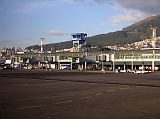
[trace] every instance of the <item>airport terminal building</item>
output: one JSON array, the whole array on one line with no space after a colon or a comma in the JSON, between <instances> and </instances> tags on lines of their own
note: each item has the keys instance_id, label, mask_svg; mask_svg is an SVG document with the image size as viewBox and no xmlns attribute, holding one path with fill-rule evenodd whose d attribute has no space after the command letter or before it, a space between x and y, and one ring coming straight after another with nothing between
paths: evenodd
<instances>
[{"instance_id":1,"label":"airport terminal building","mask_svg":"<svg viewBox=\"0 0 160 119\"><path fill-rule=\"evenodd\" d=\"M35 68L39 68L60 69L68 69L73 70L71 69L92 70L110 70L114 71L118 69L125 71L132 70L130 71L139 70L147 70L151 71L160 70L160 48L156 48L155 46L156 40L155 42L156 37L155 33L156 33L155 29L153 28L152 44L152 48L145 48L129 50L117 50L97 51L86 51L85 49L87 33L75 33L71 34L72 38L73 45L72 50L71 52L52 52L48 53L46 52L32 53L16 54L11 56L10 59L12 60L12 64L20 65L21 68L23 64L26 67L30 67L29 69L33 67Z\"/></svg>"},{"instance_id":2,"label":"airport terminal building","mask_svg":"<svg viewBox=\"0 0 160 119\"><path fill-rule=\"evenodd\" d=\"M98 68L104 68L107 70L113 70L113 71L119 68L125 70L138 70L142 69L155 71L153 70L160 70L160 51L159 47L154 49L150 48L150 49L131 50L111 51L113 50L108 51L104 51L100 52L101 51L95 52L72 52L62 53L64 52L58 53L44 53L18 54L13 57L14 61L14 63L24 63L26 62L32 64L37 64L37 68L43 65L47 66L48 68L57 69L63 69L61 66L65 67L65 65L70 67L71 71L73 68L76 69L81 68L86 70L93 67L93 65L95 69Z\"/></svg>"}]
</instances>

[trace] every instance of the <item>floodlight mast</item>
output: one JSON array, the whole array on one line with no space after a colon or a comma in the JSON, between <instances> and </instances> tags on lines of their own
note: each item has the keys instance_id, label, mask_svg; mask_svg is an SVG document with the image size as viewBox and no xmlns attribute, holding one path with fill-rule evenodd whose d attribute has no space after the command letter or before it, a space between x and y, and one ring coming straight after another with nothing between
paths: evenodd
<instances>
[{"instance_id":1,"label":"floodlight mast","mask_svg":"<svg viewBox=\"0 0 160 119\"><path fill-rule=\"evenodd\" d=\"M40 49L41 47L40 52L43 53L44 40L44 38L40 38Z\"/></svg>"},{"instance_id":2,"label":"floodlight mast","mask_svg":"<svg viewBox=\"0 0 160 119\"><path fill-rule=\"evenodd\" d=\"M152 72L156 71L155 70L155 55L156 41L156 33L157 27L154 27L150 26L150 30L152 34L152 42L153 54L152 67Z\"/></svg>"}]
</instances>

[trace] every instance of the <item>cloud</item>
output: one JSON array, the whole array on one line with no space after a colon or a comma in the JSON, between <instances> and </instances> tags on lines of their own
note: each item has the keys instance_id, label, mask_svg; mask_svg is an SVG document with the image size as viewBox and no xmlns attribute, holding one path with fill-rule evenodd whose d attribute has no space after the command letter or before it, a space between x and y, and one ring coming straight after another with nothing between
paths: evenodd
<instances>
[{"instance_id":1,"label":"cloud","mask_svg":"<svg viewBox=\"0 0 160 119\"><path fill-rule=\"evenodd\" d=\"M116 10L120 9L126 11L122 14L117 16L113 16L111 21L114 23L118 24L119 23L123 23L127 22L128 23L134 23L143 19L149 16L158 15L160 14L160 0L93 0L92 3L97 4L109 4L113 6L111 7L118 9ZM87 3L91 3L91 1L89 0L65 0L72 3L81 2ZM106 22L102 23L104 25L105 23Z\"/></svg>"},{"instance_id":2,"label":"cloud","mask_svg":"<svg viewBox=\"0 0 160 119\"><path fill-rule=\"evenodd\" d=\"M134 10L139 11L144 13L153 14L160 14L160 0L92 0L93 3L102 4L106 3L107 4L112 4L114 6L118 6L116 7L123 8L129 10ZM64 0L71 3L81 2L85 2L87 3L92 1L90 0Z\"/></svg>"},{"instance_id":3,"label":"cloud","mask_svg":"<svg viewBox=\"0 0 160 119\"><path fill-rule=\"evenodd\" d=\"M94 2L100 4L106 3L110 3L114 0L94 0Z\"/></svg>"},{"instance_id":4,"label":"cloud","mask_svg":"<svg viewBox=\"0 0 160 119\"><path fill-rule=\"evenodd\" d=\"M45 34L49 35L62 36L67 34L69 34L63 31L57 30L52 30L45 33Z\"/></svg>"},{"instance_id":5,"label":"cloud","mask_svg":"<svg viewBox=\"0 0 160 119\"><path fill-rule=\"evenodd\" d=\"M150 16L156 15L160 14L160 0L150 0L152 1L148 0L117 0L113 5L114 8L119 9L124 9L124 14L116 16L113 16L112 18L112 22L113 24L130 23L134 23L144 19Z\"/></svg>"},{"instance_id":6,"label":"cloud","mask_svg":"<svg viewBox=\"0 0 160 119\"><path fill-rule=\"evenodd\" d=\"M18 12L29 13L36 10L45 8L51 6L52 2L53 1L38 1L40 2L35 2L23 4L19 4L17 10L16 11Z\"/></svg>"},{"instance_id":7,"label":"cloud","mask_svg":"<svg viewBox=\"0 0 160 119\"><path fill-rule=\"evenodd\" d=\"M65 0L66 2L73 3L80 2L84 2L86 0Z\"/></svg>"},{"instance_id":8,"label":"cloud","mask_svg":"<svg viewBox=\"0 0 160 119\"><path fill-rule=\"evenodd\" d=\"M147 17L148 17L148 15L140 12L139 11L131 10L132 11L127 11L126 13L122 15L114 16L112 18L112 23L114 24L129 23L134 23L144 19Z\"/></svg>"},{"instance_id":9,"label":"cloud","mask_svg":"<svg viewBox=\"0 0 160 119\"><path fill-rule=\"evenodd\" d=\"M147 14L160 14L160 6L159 8L160 4L160 0L117 0L117 4L116 2L117 6L121 7L119 8L124 8L130 10L134 10Z\"/></svg>"},{"instance_id":10,"label":"cloud","mask_svg":"<svg viewBox=\"0 0 160 119\"><path fill-rule=\"evenodd\" d=\"M91 0L64 0L70 3L84 2L84 3L91 4L92 5L93 3L96 3L96 4L103 4L103 3L106 3L106 2L109 3L112 2L113 0L93 0L91 1ZM92 4L91 4L92 3Z\"/></svg>"}]
</instances>

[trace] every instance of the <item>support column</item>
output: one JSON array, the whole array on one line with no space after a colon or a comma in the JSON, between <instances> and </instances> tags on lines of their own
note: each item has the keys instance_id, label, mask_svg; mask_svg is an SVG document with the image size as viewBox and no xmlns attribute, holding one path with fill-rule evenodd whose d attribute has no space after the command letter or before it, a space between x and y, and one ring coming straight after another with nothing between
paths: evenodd
<instances>
[{"instance_id":1,"label":"support column","mask_svg":"<svg viewBox=\"0 0 160 119\"><path fill-rule=\"evenodd\" d=\"M83 61L81 66L82 70L84 70Z\"/></svg>"},{"instance_id":2,"label":"support column","mask_svg":"<svg viewBox=\"0 0 160 119\"><path fill-rule=\"evenodd\" d=\"M155 50L153 48L153 54L152 67L152 72L156 71L155 70Z\"/></svg>"},{"instance_id":3,"label":"support column","mask_svg":"<svg viewBox=\"0 0 160 119\"><path fill-rule=\"evenodd\" d=\"M85 62L85 71L87 67L87 62Z\"/></svg>"},{"instance_id":4,"label":"support column","mask_svg":"<svg viewBox=\"0 0 160 119\"><path fill-rule=\"evenodd\" d=\"M111 59L113 63L113 71L115 71L115 51L114 54L111 55Z\"/></svg>"},{"instance_id":5,"label":"support column","mask_svg":"<svg viewBox=\"0 0 160 119\"><path fill-rule=\"evenodd\" d=\"M16 56L15 58L15 62L17 63L18 62L18 58Z\"/></svg>"},{"instance_id":6,"label":"support column","mask_svg":"<svg viewBox=\"0 0 160 119\"><path fill-rule=\"evenodd\" d=\"M104 70L104 63L102 59L102 70Z\"/></svg>"},{"instance_id":7,"label":"support column","mask_svg":"<svg viewBox=\"0 0 160 119\"><path fill-rule=\"evenodd\" d=\"M55 55L55 69L57 69L58 70L60 66L59 65L58 58L56 54Z\"/></svg>"},{"instance_id":8,"label":"support column","mask_svg":"<svg viewBox=\"0 0 160 119\"><path fill-rule=\"evenodd\" d=\"M18 62L22 61L21 60L21 57L18 57Z\"/></svg>"},{"instance_id":9,"label":"support column","mask_svg":"<svg viewBox=\"0 0 160 119\"><path fill-rule=\"evenodd\" d=\"M132 57L131 66L131 70L133 74L134 72L133 73L134 68L134 64L133 59L134 61L134 54L132 50Z\"/></svg>"},{"instance_id":10,"label":"support column","mask_svg":"<svg viewBox=\"0 0 160 119\"><path fill-rule=\"evenodd\" d=\"M40 70L41 65L40 61L39 63L38 61L38 67Z\"/></svg>"},{"instance_id":11,"label":"support column","mask_svg":"<svg viewBox=\"0 0 160 119\"><path fill-rule=\"evenodd\" d=\"M114 72L115 70L115 62L113 60L113 66L112 67Z\"/></svg>"},{"instance_id":12,"label":"support column","mask_svg":"<svg viewBox=\"0 0 160 119\"><path fill-rule=\"evenodd\" d=\"M133 66L133 62L134 63L132 60L132 64L131 69L133 73L134 64Z\"/></svg>"},{"instance_id":13,"label":"support column","mask_svg":"<svg viewBox=\"0 0 160 119\"><path fill-rule=\"evenodd\" d=\"M144 70L144 62L142 62L142 73Z\"/></svg>"},{"instance_id":14,"label":"support column","mask_svg":"<svg viewBox=\"0 0 160 119\"><path fill-rule=\"evenodd\" d=\"M104 65L103 59L102 61L102 67L101 71L104 72L105 72Z\"/></svg>"},{"instance_id":15,"label":"support column","mask_svg":"<svg viewBox=\"0 0 160 119\"><path fill-rule=\"evenodd\" d=\"M126 62L124 62L124 70L126 70Z\"/></svg>"},{"instance_id":16,"label":"support column","mask_svg":"<svg viewBox=\"0 0 160 119\"><path fill-rule=\"evenodd\" d=\"M73 67L72 68L73 65L71 60L71 71Z\"/></svg>"},{"instance_id":17,"label":"support column","mask_svg":"<svg viewBox=\"0 0 160 119\"><path fill-rule=\"evenodd\" d=\"M155 67L155 63L153 59L152 64L152 72L154 72Z\"/></svg>"},{"instance_id":18,"label":"support column","mask_svg":"<svg viewBox=\"0 0 160 119\"><path fill-rule=\"evenodd\" d=\"M59 71L60 67L60 62L57 62L57 68Z\"/></svg>"}]
</instances>

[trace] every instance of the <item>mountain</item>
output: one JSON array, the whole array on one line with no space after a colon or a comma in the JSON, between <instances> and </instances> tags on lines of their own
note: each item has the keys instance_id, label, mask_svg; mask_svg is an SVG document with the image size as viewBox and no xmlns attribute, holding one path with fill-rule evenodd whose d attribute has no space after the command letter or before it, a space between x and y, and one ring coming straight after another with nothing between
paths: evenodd
<instances>
[{"instance_id":1,"label":"mountain","mask_svg":"<svg viewBox=\"0 0 160 119\"><path fill-rule=\"evenodd\" d=\"M89 37L86 39L87 43L91 45L92 46L103 47L111 45L115 45L132 44L130 43L141 41L145 39L150 37L151 35L151 33L149 31L150 26L155 27L157 27L157 36L160 36L160 15L156 15L158 16L152 16L134 24L130 26L126 27L119 31L107 33L108 34L100 34L95 36ZM66 42L47 44L45 45L44 49L46 50L50 50L56 46L57 49L64 49L71 48L72 46L72 41L66 41ZM35 46L30 46L25 49L39 49L41 48L37 45L33 45Z\"/></svg>"},{"instance_id":2,"label":"mountain","mask_svg":"<svg viewBox=\"0 0 160 119\"><path fill-rule=\"evenodd\" d=\"M90 37L86 40L92 45L99 45L103 46L110 45L115 45L132 44L130 43L141 41L149 37L150 37L151 34L148 29L151 27L149 26L156 27L157 27L157 36L160 36L160 17L159 15L157 16L152 16L148 18L134 24L130 26L124 28L120 31L118 31L106 34L102 34L91 37Z\"/></svg>"}]
</instances>

